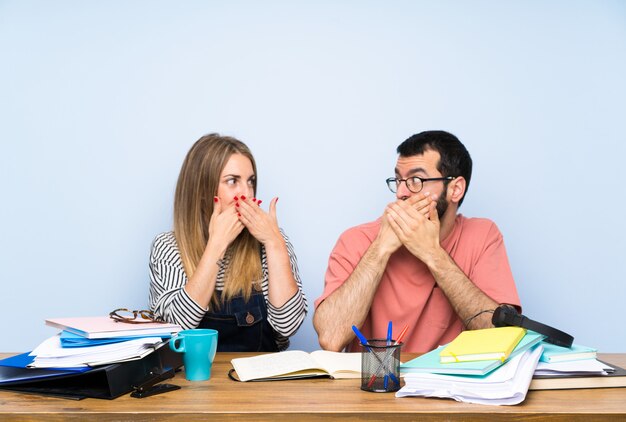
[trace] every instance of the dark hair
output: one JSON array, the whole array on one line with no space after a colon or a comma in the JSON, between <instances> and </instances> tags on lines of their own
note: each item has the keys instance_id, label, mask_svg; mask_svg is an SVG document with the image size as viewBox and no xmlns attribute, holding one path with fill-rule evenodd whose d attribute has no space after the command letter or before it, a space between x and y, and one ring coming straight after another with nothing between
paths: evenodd
<instances>
[{"instance_id":1,"label":"dark hair","mask_svg":"<svg viewBox=\"0 0 626 422\"><path fill-rule=\"evenodd\" d=\"M466 148L455 135L441 130L426 131L413 135L400 144L397 148L397 153L403 157L408 157L416 155L423 155L425 151L430 150L437 151L440 155L440 159L437 165L437 170L441 173L443 177L452 176L458 177L461 176L466 180L466 189L463 197L459 202L459 206L461 205L469 187L472 170L472 160Z\"/></svg>"}]
</instances>

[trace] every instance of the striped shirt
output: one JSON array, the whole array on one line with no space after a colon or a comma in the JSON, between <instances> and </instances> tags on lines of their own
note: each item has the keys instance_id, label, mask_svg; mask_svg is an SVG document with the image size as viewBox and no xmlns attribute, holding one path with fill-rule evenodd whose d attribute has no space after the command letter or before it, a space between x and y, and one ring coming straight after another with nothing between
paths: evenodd
<instances>
[{"instance_id":1,"label":"striped shirt","mask_svg":"<svg viewBox=\"0 0 626 422\"><path fill-rule=\"evenodd\" d=\"M166 321L178 324L184 329L197 328L208 309L199 305L189 296L184 288L187 282L187 276L184 269L175 236L173 232L167 232L158 235L153 242L150 256L149 269L151 280L149 298L150 309L157 315L163 317ZM268 320L273 329L278 350L285 350L289 345L289 337L293 335L304 321L308 308L306 297L303 291L294 250L286 235L281 231L286 244L292 272L299 291L281 307L275 307L268 301L269 283L269 275L265 247L261 247L262 272L263 276L261 285L267 308ZM227 258L218 261L219 268L215 288L221 292L224 288L224 276L229 263Z\"/></svg>"}]
</instances>

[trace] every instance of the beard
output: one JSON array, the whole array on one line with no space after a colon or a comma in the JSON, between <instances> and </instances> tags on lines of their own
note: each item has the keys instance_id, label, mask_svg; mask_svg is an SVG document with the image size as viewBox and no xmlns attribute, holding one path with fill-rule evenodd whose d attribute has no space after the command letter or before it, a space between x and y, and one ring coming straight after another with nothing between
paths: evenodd
<instances>
[{"instance_id":1,"label":"beard","mask_svg":"<svg viewBox=\"0 0 626 422\"><path fill-rule=\"evenodd\" d=\"M445 191L444 191L437 201L436 207L439 219L441 220L447 209L449 204L445 197Z\"/></svg>"},{"instance_id":2,"label":"beard","mask_svg":"<svg viewBox=\"0 0 626 422\"><path fill-rule=\"evenodd\" d=\"M441 196L437 201L436 205L436 209L438 214L439 219L441 219L443 215L444 215L448 208L449 204L445 197ZM405 201L410 197L406 196L401 198L404 202Z\"/></svg>"}]
</instances>

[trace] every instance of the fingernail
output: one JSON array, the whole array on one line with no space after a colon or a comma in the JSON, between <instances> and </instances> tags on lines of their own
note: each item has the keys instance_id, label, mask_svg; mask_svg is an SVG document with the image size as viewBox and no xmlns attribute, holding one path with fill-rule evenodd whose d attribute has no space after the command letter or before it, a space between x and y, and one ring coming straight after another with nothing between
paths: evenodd
<instances>
[{"instance_id":1,"label":"fingernail","mask_svg":"<svg viewBox=\"0 0 626 422\"><path fill-rule=\"evenodd\" d=\"M244 200L247 198L243 195L241 195L241 199Z\"/></svg>"},{"instance_id":2,"label":"fingernail","mask_svg":"<svg viewBox=\"0 0 626 422\"><path fill-rule=\"evenodd\" d=\"M241 215L238 211L237 216L240 217L241 217Z\"/></svg>"},{"instance_id":3,"label":"fingernail","mask_svg":"<svg viewBox=\"0 0 626 422\"><path fill-rule=\"evenodd\" d=\"M277 203L279 198L277 196L276 201Z\"/></svg>"},{"instance_id":4,"label":"fingernail","mask_svg":"<svg viewBox=\"0 0 626 422\"><path fill-rule=\"evenodd\" d=\"M238 196L235 196L234 199L236 201L239 199Z\"/></svg>"},{"instance_id":5,"label":"fingernail","mask_svg":"<svg viewBox=\"0 0 626 422\"><path fill-rule=\"evenodd\" d=\"M235 205L237 207L239 207L239 203L237 201Z\"/></svg>"},{"instance_id":6,"label":"fingernail","mask_svg":"<svg viewBox=\"0 0 626 422\"><path fill-rule=\"evenodd\" d=\"M262 200L259 200L258 203L259 206L262 202Z\"/></svg>"},{"instance_id":7,"label":"fingernail","mask_svg":"<svg viewBox=\"0 0 626 422\"><path fill-rule=\"evenodd\" d=\"M214 197L214 202L217 203L218 201L218 197Z\"/></svg>"},{"instance_id":8,"label":"fingernail","mask_svg":"<svg viewBox=\"0 0 626 422\"><path fill-rule=\"evenodd\" d=\"M253 198L252 201L255 202L257 201L256 198Z\"/></svg>"}]
</instances>

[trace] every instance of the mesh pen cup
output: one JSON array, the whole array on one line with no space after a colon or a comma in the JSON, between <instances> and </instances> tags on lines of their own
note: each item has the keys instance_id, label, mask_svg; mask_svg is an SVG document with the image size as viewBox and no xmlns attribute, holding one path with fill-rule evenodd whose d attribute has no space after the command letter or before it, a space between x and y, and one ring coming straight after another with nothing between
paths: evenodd
<instances>
[{"instance_id":1,"label":"mesh pen cup","mask_svg":"<svg viewBox=\"0 0 626 422\"><path fill-rule=\"evenodd\" d=\"M400 389L400 352L403 343L397 344L392 343L388 344L387 340L379 339L368 340L367 346L361 345L361 389L365 391L376 392L394 392Z\"/></svg>"}]
</instances>

